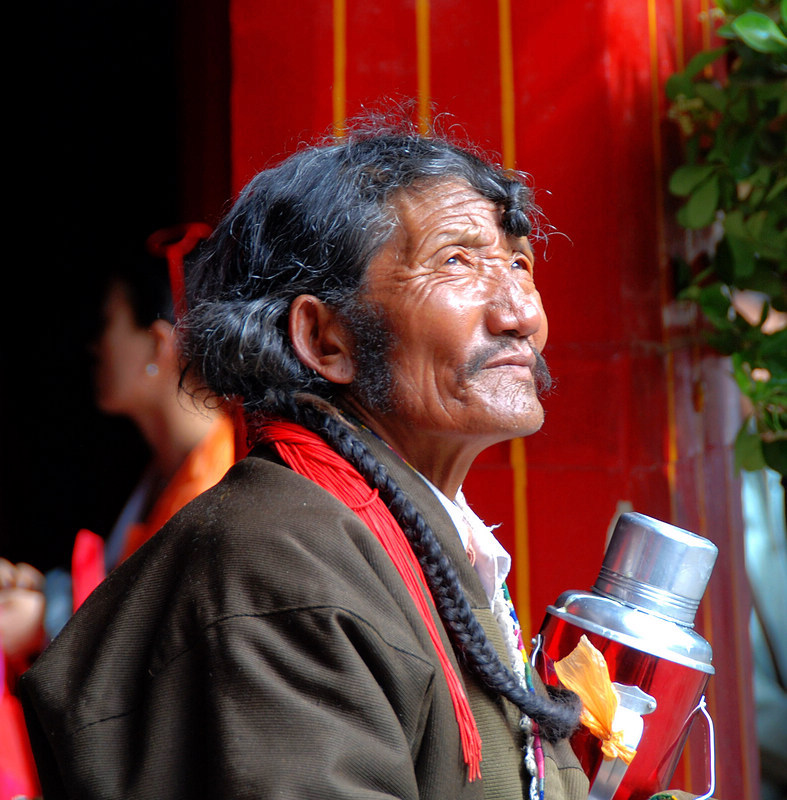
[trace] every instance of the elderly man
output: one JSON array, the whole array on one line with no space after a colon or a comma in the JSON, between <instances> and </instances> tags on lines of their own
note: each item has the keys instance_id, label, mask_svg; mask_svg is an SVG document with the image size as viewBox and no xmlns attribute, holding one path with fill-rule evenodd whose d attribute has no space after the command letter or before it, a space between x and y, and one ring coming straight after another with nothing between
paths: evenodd
<instances>
[{"instance_id":1,"label":"elderly man","mask_svg":"<svg viewBox=\"0 0 787 800\"><path fill-rule=\"evenodd\" d=\"M216 231L196 277L184 342L189 364L214 392L244 406L252 450L217 487L198 498L103 583L22 682L46 798L495 798L586 798L588 784L566 740L579 718L574 695L547 692L529 670L503 581L511 560L463 500L461 485L475 457L487 446L539 430L544 416L538 394L550 381L541 353L548 335L545 313L534 281L529 192L522 182L446 141L399 130L354 133L337 142L304 150L254 178Z\"/></svg>"}]
</instances>

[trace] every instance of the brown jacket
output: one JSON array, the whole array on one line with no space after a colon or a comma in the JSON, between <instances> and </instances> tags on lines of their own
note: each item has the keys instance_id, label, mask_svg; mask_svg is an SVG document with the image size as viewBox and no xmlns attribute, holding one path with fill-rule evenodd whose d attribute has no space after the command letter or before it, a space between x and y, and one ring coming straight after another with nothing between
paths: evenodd
<instances>
[{"instance_id":1,"label":"brown jacket","mask_svg":"<svg viewBox=\"0 0 787 800\"><path fill-rule=\"evenodd\" d=\"M492 699L465 675L464 679L483 742L482 780L468 784L451 700L424 627L391 561L358 517L323 490L262 453L246 458L217 486L192 502L98 588L22 680L23 695L46 800L134 798L403 798L412 799L526 798L516 712L507 702ZM455 564L468 597L499 650L504 651L484 593L446 513L427 486L379 442L369 442L431 524ZM547 750L547 800L583 800L588 784L567 744Z\"/></svg>"}]
</instances>

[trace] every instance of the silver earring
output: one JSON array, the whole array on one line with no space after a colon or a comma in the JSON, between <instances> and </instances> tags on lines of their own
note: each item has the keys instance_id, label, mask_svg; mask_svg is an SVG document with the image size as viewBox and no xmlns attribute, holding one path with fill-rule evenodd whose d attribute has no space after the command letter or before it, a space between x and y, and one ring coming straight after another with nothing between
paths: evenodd
<instances>
[{"instance_id":1,"label":"silver earring","mask_svg":"<svg viewBox=\"0 0 787 800\"><path fill-rule=\"evenodd\" d=\"M154 363L148 363L145 368L146 374L152 377L157 375L159 371L158 366Z\"/></svg>"}]
</instances>

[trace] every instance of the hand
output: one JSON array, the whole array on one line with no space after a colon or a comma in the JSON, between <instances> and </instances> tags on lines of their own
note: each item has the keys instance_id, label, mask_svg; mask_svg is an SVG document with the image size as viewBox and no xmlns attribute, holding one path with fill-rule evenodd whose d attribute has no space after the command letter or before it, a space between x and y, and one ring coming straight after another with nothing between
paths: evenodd
<instances>
[{"instance_id":1,"label":"hand","mask_svg":"<svg viewBox=\"0 0 787 800\"><path fill-rule=\"evenodd\" d=\"M23 562L14 564L6 559L0 557L0 590L17 587L32 590L43 591L44 577L41 572L31 565Z\"/></svg>"},{"instance_id":2,"label":"hand","mask_svg":"<svg viewBox=\"0 0 787 800\"><path fill-rule=\"evenodd\" d=\"M29 564L21 563L15 565L5 559L0 559L0 644L5 655L14 662L24 662L37 655L43 647L44 639L44 628L43 624L45 605L43 590L44 579L42 574Z\"/></svg>"},{"instance_id":3,"label":"hand","mask_svg":"<svg viewBox=\"0 0 787 800\"><path fill-rule=\"evenodd\" d=\"M44 639L44 628L43 624L45 604L45 598L41 591L15 587L0 590L0 640L4 654L14 661L26 660L38 654L43 647Z\"/></svg>"}]
</instances>

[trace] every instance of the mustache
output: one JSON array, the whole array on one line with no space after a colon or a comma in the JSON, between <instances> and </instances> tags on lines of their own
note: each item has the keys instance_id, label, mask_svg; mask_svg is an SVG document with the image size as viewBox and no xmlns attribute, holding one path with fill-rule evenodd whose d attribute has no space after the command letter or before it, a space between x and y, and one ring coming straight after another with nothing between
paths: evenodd
<instances>
[{"instance_id":1,"label":"mustache","mask_svg":"<svg viewBox=\"0 0 787 800\"><path fill-rule=\"evenodd\" d=\"M461 376L465 379L470 379L477 375L484 367L487 362L500 353L510 349L506 343L489 346L480 351L461 368ZM531 345L535 358L535 363L532 369L534 383L537 394L541 395L549 392L553 385L553 379L546 361L542 354Z\"/></svg>"}]
</instances>

